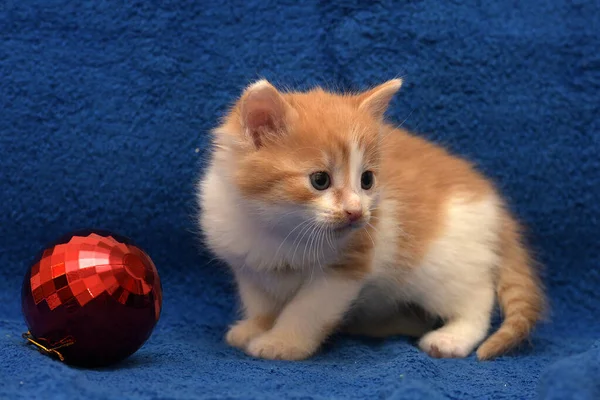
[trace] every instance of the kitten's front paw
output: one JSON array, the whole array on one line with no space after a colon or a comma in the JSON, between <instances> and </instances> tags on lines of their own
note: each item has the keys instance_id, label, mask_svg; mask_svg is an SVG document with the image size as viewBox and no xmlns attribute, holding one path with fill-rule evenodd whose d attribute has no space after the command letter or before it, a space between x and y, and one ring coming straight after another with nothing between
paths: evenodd
<instances>
[{"instance_id":1,"label":"kitten's front paw","mask_svg":"<svg viewBox=\"0 0 600 400\"><path fill-rule=\"evenodd\" d=\"M239 321L229 329L226 335L226 342L231 346L243 349L246 347L251 340L266 332L266 329L264 325L259 323L253 319L248 319Z\"/></svg>"},{"instance_id":2,"label":"kitten's front paw","mask_svg":"<svg viewBox=\"0 0 600 400\"><path fill-rule=\"evenodd\" d=\"M317 346L297 340L295 341L288 337L281 335L271 333L267 333L251 341L247 348L247 352L254 357L275 360L302 360L311 356L315 351Z\"/></svg>"},{"instance_id":3,"label":"kitten's front paw","mask_svg":"<svg viewBox=\"0 0 600 400\"><path fill-rule=\"evenodd\" d=\"M471 342L451 334L440 331L432 331L424 336L419 342L419 347L431 356L435 358L463 358L468 356L473 349Z\"/></svg>"}]
</instances>

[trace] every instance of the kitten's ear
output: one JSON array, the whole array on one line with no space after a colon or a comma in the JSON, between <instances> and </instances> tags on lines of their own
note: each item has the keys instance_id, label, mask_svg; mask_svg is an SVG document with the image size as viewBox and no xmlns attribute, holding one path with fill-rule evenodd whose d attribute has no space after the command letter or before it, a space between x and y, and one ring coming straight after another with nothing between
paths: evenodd
<instances>
[{"instance_id":1,"label":"kitten's ear","mask_svg":"<svg viewBox=\"0 0 600 400\"><path fill-rule=\"evenodd\" d=\"M392 79L363 93L358 96L359 104L359 109L367 111L377 118L382 118L388 107L390 102L402 85L402 79Z\"/></svg>"},{"instance_id":2,"label":"kitten's ear","mask_svg":"<svg viewBox=\"0 0 600 400\"><path fill-rule=\"evenodd\" d=\"M265 80L260 80L247 88L241 98L240 107L241 122L244 132L257 148L261 147L268 139L285 133L287 129L288 119L292 109L275 87Z\"/></svg>"}]
</instances>

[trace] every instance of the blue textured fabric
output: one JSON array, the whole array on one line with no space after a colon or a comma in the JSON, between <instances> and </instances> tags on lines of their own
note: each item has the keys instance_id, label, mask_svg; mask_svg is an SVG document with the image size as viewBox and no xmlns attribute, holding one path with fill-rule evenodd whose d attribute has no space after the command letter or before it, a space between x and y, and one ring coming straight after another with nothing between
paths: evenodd
<instances>
[{"instance_id":1,"label":"blue textured fabric","mask_svg":"<svg viewBox=\"0 0 600 400\"><path fill-rule=\"evenodd\" d=\"M0 10L0 399L93 399L352 399L489 398L600 399L600 279L598 249L600 210L600 44L600 1L536 0L494 2L355 0L346 1L82 0L2 0ZM339 337L310 361L289 363L254 360L223 344L223 333L236 314L235 294L226 271L206 253L196 238L194 184L206 156L207 133L247 83L262 76L287 87L304 88L317 84L338 89L359 89L402 75L406 83L389 111L389 117L470 159L499 184L520 218L529 226L530 241L544 269L553 308L548 321L537 328L529 347L491 362L431 359L402 337L381 341ZM132 238L151 255L159 268L164 286L164 310L160 321L148 343L123 364L103 370L76 370L39 354L20 339L25 326L20 309L20 284L33 255L47 243L72 230L89 226L109 229Z\"/></svg>"}]
</instances>

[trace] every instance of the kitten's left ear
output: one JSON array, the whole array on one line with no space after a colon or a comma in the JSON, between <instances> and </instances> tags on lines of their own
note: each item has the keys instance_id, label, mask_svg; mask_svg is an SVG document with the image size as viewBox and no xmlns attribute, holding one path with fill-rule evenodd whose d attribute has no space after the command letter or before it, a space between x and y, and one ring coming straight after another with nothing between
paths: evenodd
<instances>
[{"instance_id":1,"label":"kitten's left ear","mask_svg":"<svg viewBox=\"0 0 600 400\"><path fill-rule=\"evenodd\" d=\"M402 85L402 79L392 79L363 93L358 96L359 104L359 109L367 111L377 118L382 118L388 107L390 102Z\"/></svg>"}]
</instances>

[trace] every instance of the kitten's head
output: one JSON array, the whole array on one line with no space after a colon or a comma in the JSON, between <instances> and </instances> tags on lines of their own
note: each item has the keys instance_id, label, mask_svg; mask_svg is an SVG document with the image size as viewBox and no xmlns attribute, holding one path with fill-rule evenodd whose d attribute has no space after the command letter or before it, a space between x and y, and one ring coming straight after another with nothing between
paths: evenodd
<instances>
[{"instance_id":1,"label":"kitten's head","mask_svg":"<svg viewBox=\"0 0 600 400\"><path fill-rule=\"evenodd\" d=\"M400 79L392 80L365 92L351 95L330 93L319 88L306 92L281 92L264 79L247 88L217 132L221 147L231 150L229 160L233 181L244 199L255 205L266 222L274 222L285 230L303 223L313 222L324 229L341 234L348 233L367 224L377 203L379 190L380 150L382 119L390 101L401 85Z\"/></svg>"}]
</instances>

